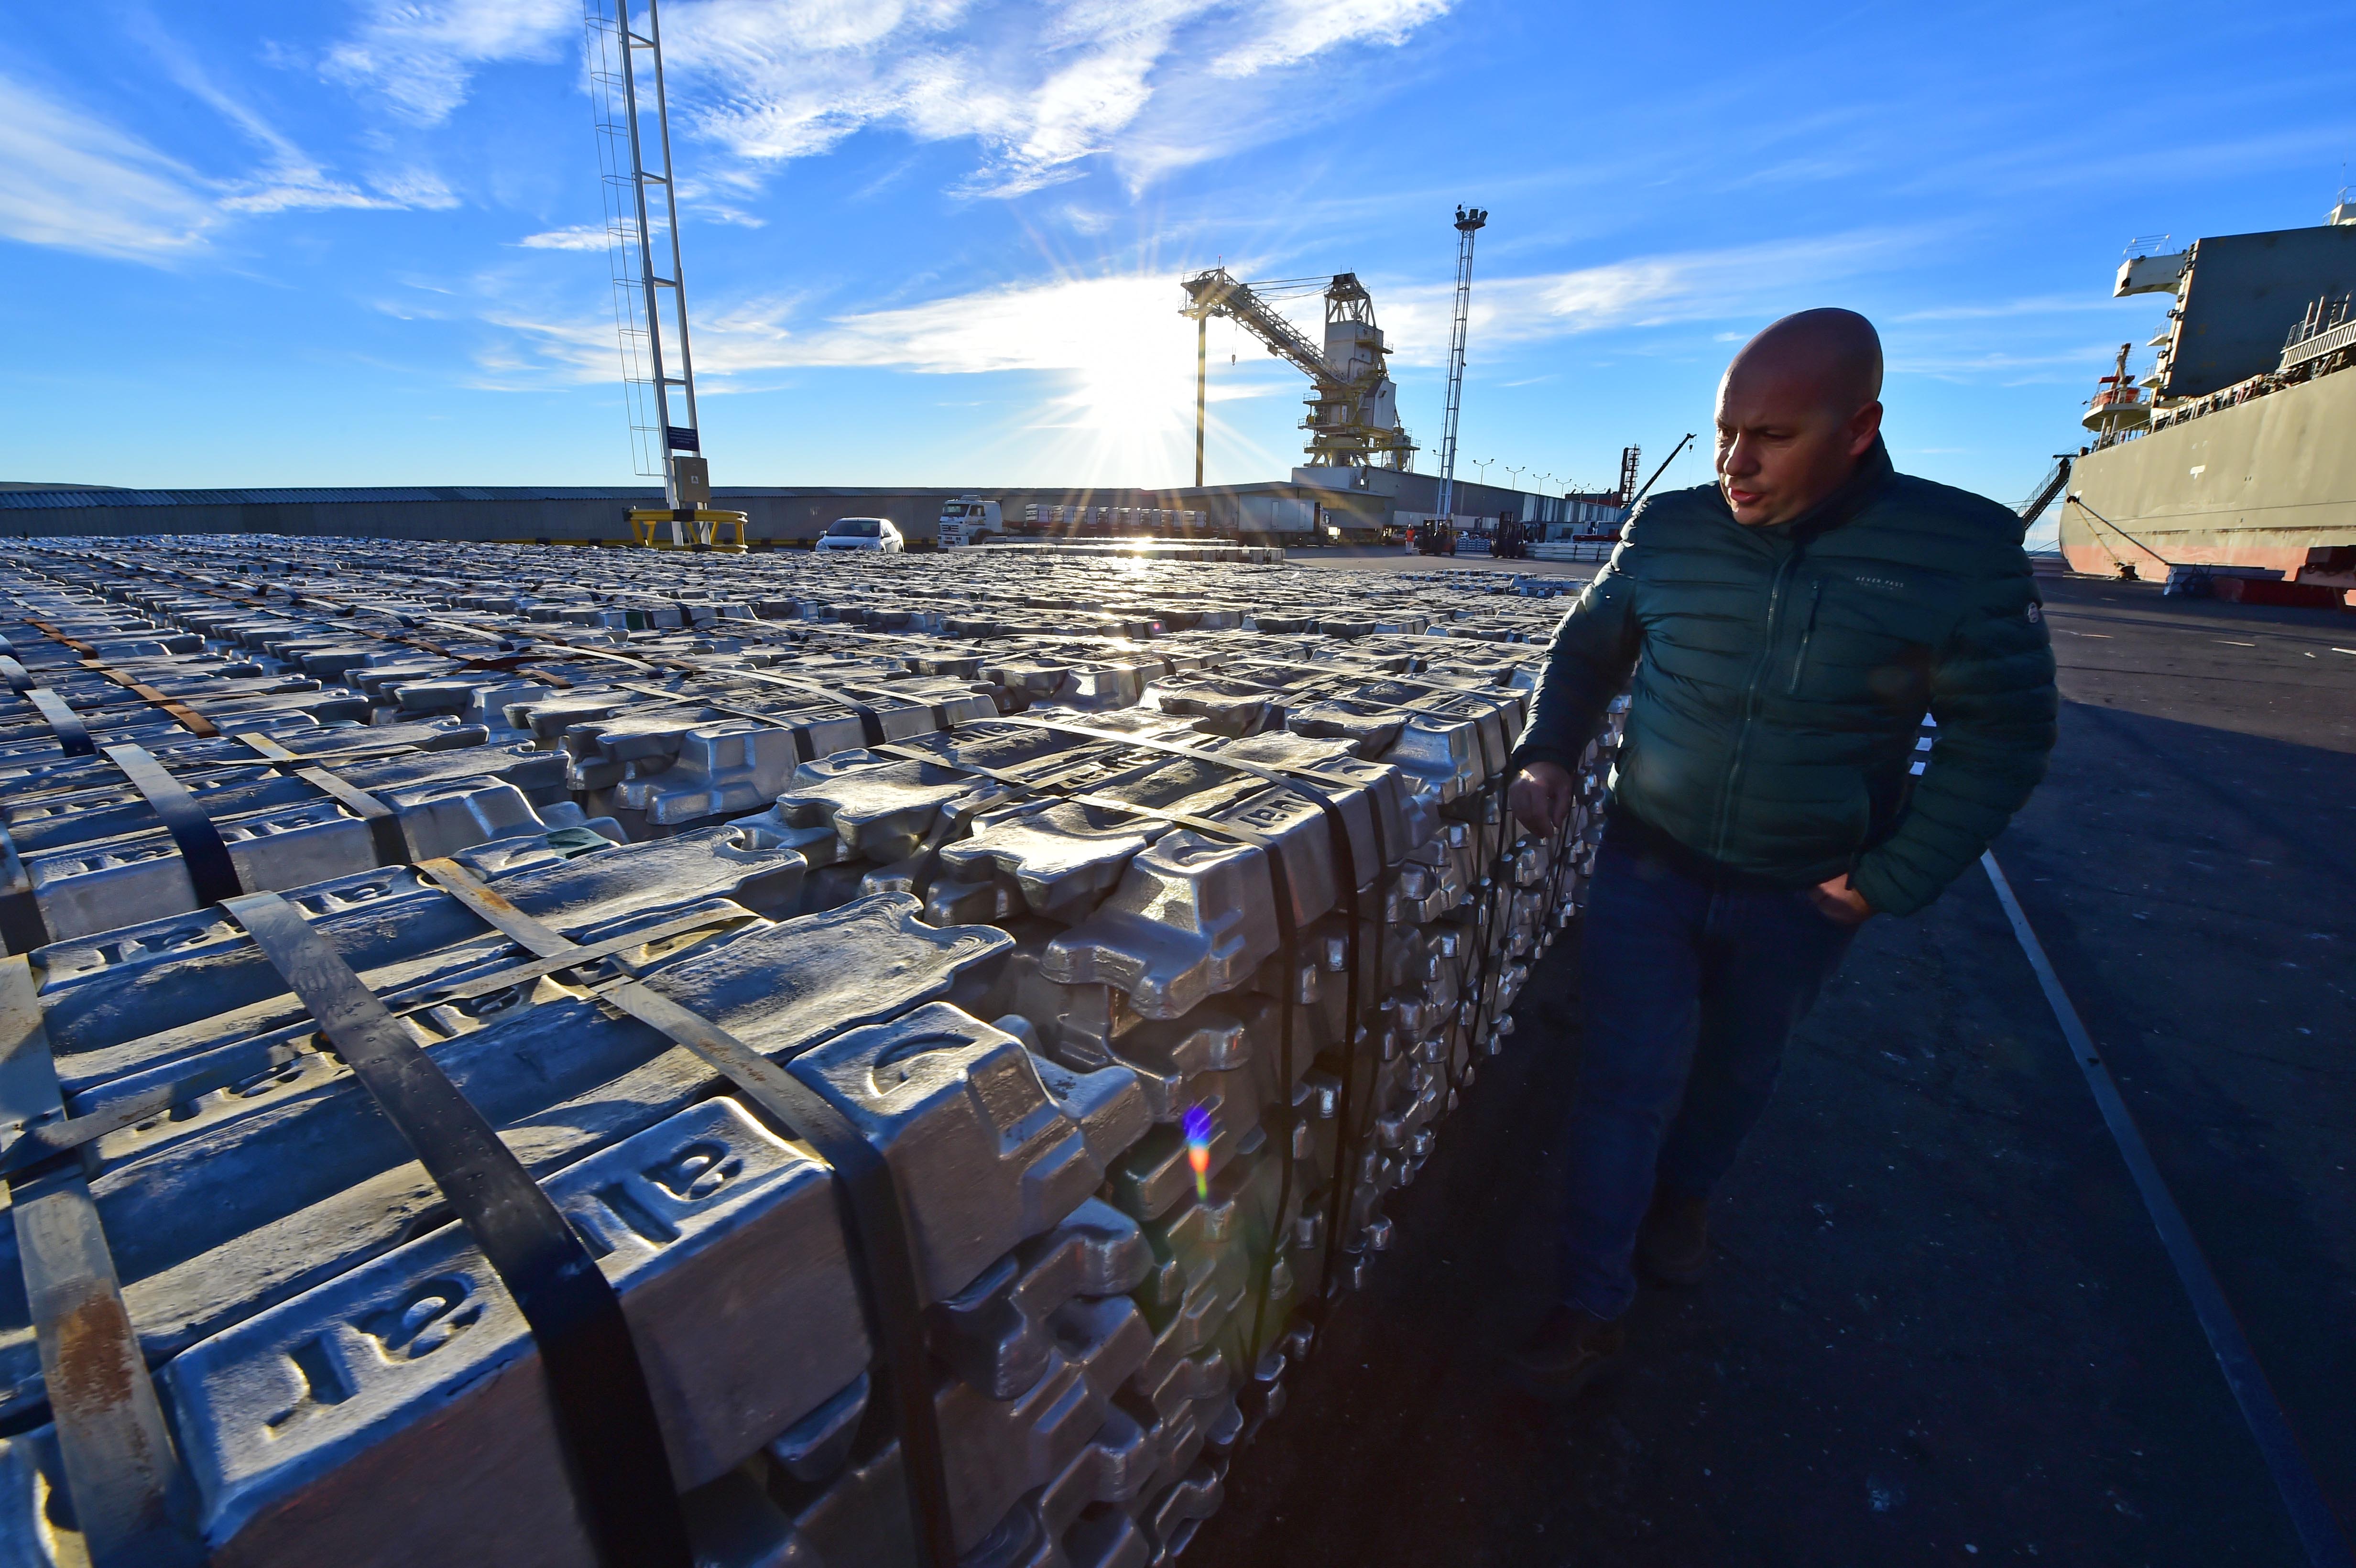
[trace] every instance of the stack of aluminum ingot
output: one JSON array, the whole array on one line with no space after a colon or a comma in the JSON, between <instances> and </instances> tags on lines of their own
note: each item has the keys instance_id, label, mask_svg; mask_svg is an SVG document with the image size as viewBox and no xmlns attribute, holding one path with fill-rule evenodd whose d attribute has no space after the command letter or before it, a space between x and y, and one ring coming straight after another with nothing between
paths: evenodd
<instances>
[{"instance_id":1,"label":"stack of aluminum ingot","mask_svg":"<svg viewBox=\"0 0 2356 1568\"><path fill-rule=\"evenodd\" d=\"M104 748L135 744L183 784L228 842L242 887L287 896L502 1136L599 1259L628 1317L701 1563L844 1567L918 1561L894 1422L871 1402L875 1360L830 1169L697 1055L614 1004L614 987L639 982L785 1066L885 1154L908 1214L960 1562L1133 1568L1181 1552L1322 1322L1391 1239L1385 1196L1416 1177L1443 1117L1505 1040L1528 966L1579 904L1614 740L1590 753L1575 822L1556 842L1525 837L1502 809L1505 771L1558 605L1506 572L1361 576L1242 562L1114 562L984 549L875 560L240 538L0 549L0 810L12 888L47 928L29 961L58 1083L46 1111L0 1066L0 1122L141 1109L85 1150L91 1192L187 1481L185 1528L223 1563L589 1563L597 1553L522 1314L386 1119L238 923L198 901L174 840ZM74 1562L82 1545L14 1243L0 1243L1 1562ZM539 959L409 863L446 857L584 953ZM403 852L391 855L318 770L393 807ZM69 758L61 703L96 750Z\"/></svg>"}]
</instances>

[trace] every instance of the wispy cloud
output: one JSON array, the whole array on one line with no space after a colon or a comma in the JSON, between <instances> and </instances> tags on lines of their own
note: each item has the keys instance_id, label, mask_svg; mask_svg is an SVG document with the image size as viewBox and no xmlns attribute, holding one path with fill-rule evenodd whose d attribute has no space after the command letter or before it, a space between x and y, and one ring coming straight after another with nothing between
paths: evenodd
<instances>
[{"instance_id":1,"label":"wispy cloud","mask_svg":"<svg viewBox=\"0 0 2356 1568\"><path fill-rule=\"evenodd\" d=\"M710 302L697 317L698 374L723 380L783 370L862 368L940 375L1033 371L1070 372L1108 396L1122 379L1154 384L1193 379L1194 330L1179 315L1175 271L1057 278L975 291L903 306L822 315L804 297ZM1810 240L1646 258L1569 272L1483 280L1475 288L1472 336L1488 350L1634 325L1725 318L1755 312L1780 292L1857 272L1903 250L1912 240L1903 234L1871 232ZM1444 359L1451 292L1445 284L1387 289L1376 284L1376 304L1398 364L1429 368ZM610 328L553 324L526 310L492 318L519 336L502 354L502 375L539 357L560 377L610 374L610 356L584 356L577 346L610 337ZM523 244L564 249L603 244L602 230L582 229L530 237ZM1228 374L1216 396L1258 396L1261 378ZM1293 304L1306 320L1323 306L1312 296Z\"/></svg>"},{"instance_id":2,"label":"wispy cloud","mask_svg":"<svg viewBox=\"0 0 2356 1568\"><path fill-rule=\"evenodd\" d=\"M248 98L220 89L147 17L137 17L132 33L161 64L171 82L212 110L262 154L259 165L237 174L196 168L63 95L0 75L0 156L14 172L0 195L0 236L23 242L95 255L166 265L209 250L230 219L295 210L450 208L458 198L437 176L422 169L398 168L359 183L334 175L270 123Z\"/></svg>"},{"instance_id":3,"label":"wispy cloud","mask_svg":"<svg viewBox=\"0 0 2356 1568\"><path fill-rule=\"evenodd\" d=\"M269 121L250 95L224 91L198 64L196 53L167 34L152 14L134 13L128 29L175 84L205 104L263 153L266 162L252 175L209 182L220 191L219 203L224 211L250 214L335 209L391 210L415 208L446 208L456 205L456 197L438 177L421 170L403 170L363 187L335 176Z\"/></svg>"},{"instance_id":4,"label":"wispy cloud","mask_svg":"<svg viewBox=\"0 0 2356 1568\"><path fill-rule=\"evenodd\" d=\"M609 230L603 225L580 225L561 229L540 232L527 236L514 243L523 248L573 251L592 251L607 250L610 240Z\"/></svg>"},{"instance_id":5,"label":"wispy cloud","mask_svg":"<svg viewBox=\"0 0 2356 1568\"><path fill-rule=\"evenodd\" d=\"M0 76L0 159L12 172L0 189L0 234L16 240L100 256L155 261L183 256L201 248L221 217L195 172L145 142L67 101L16 80Z\"/></svg>"},{"instance_id":6,"label":"wispy cloud","mask_svg":"<svg viewBox=\"0 0 2356 1568\"><path fill-rule=\"evenodd\" d=\"M1904 230L1868 230L1740 247L1646 257L1560 272L1476 280L1470 315L1471 338L1489 349L1623 326L1745 318L1791 307L1796 289L1816 289L1881 265L1919 244L1922 236ZM1430 283L1376 292L1379 315L1394 347L1397 364L1431 366L1444 361L1453 290L1447 284Z\"/></svg>"},{"instance_id":7,"label":"wispy cloud","mask_svg":"<svg viewBox=\"0 0 2356 1568\"><path fill-rule=\"evenodd\" d=\"M1107 155L1136 182L1188 159L1152 126L1215 103L1227 106L1217 137L1193 137L1190 147L1233 146L1298 124L1305 104L1333 106L1330 82L1280 105L1266 94L1271 80L1350 48L1398 47L1453 0L1048 0L985 8L956 0L675 0L664 20L673 113L682 127L725 152L730 163L704 174L711 184L748 189L790 161L824 154L862 129L890 127L923 143L974 142L981 156L960 187L969 195L1013 196L1078 176L1087 160ZM475 71L492 63L560 58L582 25L573 0L370 0L359 28L326 53L321 67L329 79L374 91L396 114L419 124L441 123L465 101Z\"/></svg>"},{"instance_id":8,"label":"wispy cloud","mask_svg":"<svg viewBox=\"0 0 2356 1568\"><path fill-rule=\"evenodd\" d=\"M485 64L558 59L581 28L581 14L575 0L367 0L359 28L327 51L319 65L329 80L374 91L404 119L424 126L441 123L465 100L475 70Z\"/></svg>"},{"instance_id":9,"label":"wispy cloud","mask_svg":"<svg viewBox=\"0 0 2356 1568\"><path fill-rule=\"evenodd\" d=\"M255 214L338 208L366 210L445 209L458 206L458 197L436 176L418 170L364 187L332 176L316 166L305 163L275 166L260 178L233 183L220 203L226 211Z\"/></svg>"}]
</instances>

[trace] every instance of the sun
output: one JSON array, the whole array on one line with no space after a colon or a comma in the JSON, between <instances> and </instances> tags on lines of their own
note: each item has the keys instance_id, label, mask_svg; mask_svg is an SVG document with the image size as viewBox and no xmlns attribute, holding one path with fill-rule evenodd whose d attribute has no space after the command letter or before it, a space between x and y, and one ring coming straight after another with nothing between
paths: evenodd
<instances>
[{"instance_id":1,"label":"sun","mask_svg":"<svg viewBox=\"0 0 2356 1568\"><path fill-rule=\"evenodd\" d=\"M1195 438L1196 336L1194 325L1178 314L1177 273L1155 273L1066 281L1037 297L1031 324L1041 359L1062 384L1039 411L1033 428L1049 434L1057 470L1095 484L1149 486L1192 485ZM1208 439L1230 453L1239 444L1262 460L1258 444L1219 417L1218 404L1261 397L1263 377L1221 376L1227 356L1222 352L1208 386Z\"/></svg>"}]
</instances>

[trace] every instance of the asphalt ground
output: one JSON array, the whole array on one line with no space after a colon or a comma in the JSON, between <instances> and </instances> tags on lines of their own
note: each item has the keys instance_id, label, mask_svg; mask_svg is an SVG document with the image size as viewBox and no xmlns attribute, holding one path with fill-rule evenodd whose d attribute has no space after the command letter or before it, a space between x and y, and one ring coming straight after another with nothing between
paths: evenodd
<instances>
[{"instance_id":1,"label":"asphalt ground","mask_svg":"<svg viewBox=\"0 0 2356 1568\"><path fill-rule=\"evenodd\" d=\"M1538 967L1506 1054L1486 1064L1419 1180L1391 1201L1399 1237L1365 1292L1345 1302L1187 1556L1192 1568L1286 1564L1854 1565L2008 1561L2136 1565L2288 1564L2305 1560L2181 1287L1984 874L1976 868L1920 917L1872 922L1791 1051L1777 1099L1719 1198L1709 1280L1639 1297L1623 1362L1568 1408L1534 1403L1504 1382L1500 1360L1545 1311L1562 1118L1577 1075L1577 999L1568 942ZM2162 600L2152 586L2052 578L2044 582L2066 704L2051 776L1995 850L2233 1305L2332 1506L2356 1522L2356 1201L2351 987L2356 962L2356 615Z\"/></svg>"}]
</instances>

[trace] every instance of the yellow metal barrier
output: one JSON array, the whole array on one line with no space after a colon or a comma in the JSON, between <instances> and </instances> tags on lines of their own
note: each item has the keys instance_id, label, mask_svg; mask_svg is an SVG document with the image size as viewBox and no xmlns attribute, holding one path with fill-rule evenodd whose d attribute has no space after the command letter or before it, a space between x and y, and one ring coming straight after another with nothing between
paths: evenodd
<instances>
[{"instance_id":1,"label":"yellow metal barrier","mask_svg":"<svg viewBox=\"0 0 2356 1568\"><path fill-rule=\"evenodd\" d=\"M680 549L744 554L748 547L745 533L747 513L698 508L691 512L655 509L632 509L627 515L637 546L659 549ZM723 539L723 531L734 538Z\"/></svg>"}]
</instances>

